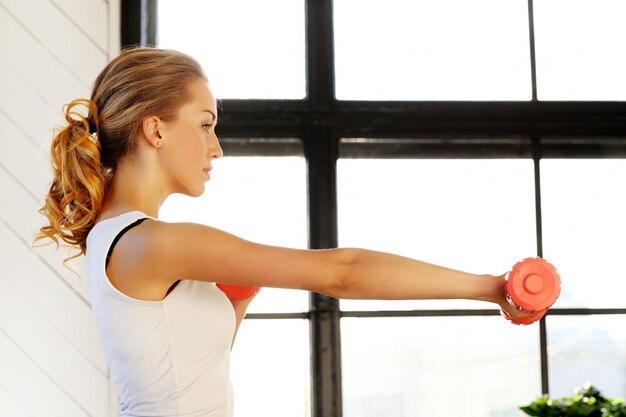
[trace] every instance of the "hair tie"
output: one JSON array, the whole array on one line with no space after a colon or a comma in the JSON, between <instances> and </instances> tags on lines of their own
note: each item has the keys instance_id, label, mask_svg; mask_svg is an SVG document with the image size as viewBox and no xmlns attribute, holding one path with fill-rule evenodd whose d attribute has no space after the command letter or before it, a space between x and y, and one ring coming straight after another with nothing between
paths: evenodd
<instances>
[{"instance_id":1,"label":"hair tie","mask_svg":"<svg viewBox=\"0 0 626 417\"><path fill-rule=\"evenodd\" d=\"M95 123L91 114L90 115L87 119L88 123L88 126L89 134L93 135L94 134L98 134L98 127L96 123Z\"/></svg>"}]
</instances>

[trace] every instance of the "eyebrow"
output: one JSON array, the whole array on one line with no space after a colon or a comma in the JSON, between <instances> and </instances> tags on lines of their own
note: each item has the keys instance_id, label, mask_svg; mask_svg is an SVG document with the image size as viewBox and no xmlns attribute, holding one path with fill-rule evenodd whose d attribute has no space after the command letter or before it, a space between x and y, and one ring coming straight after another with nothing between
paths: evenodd
<instances>
[{"instance_id":1,"label":"eyebrow","mask_svg":"<svg viewBox=\"0 0 626 417\"><path fill-rule=\"evenodd\" d=\"M217 116L212 110L208 110L208 109L206 110L202 110L203 112L207 112L211 114L213 117L215 122L217 120Z\"/></svg>"}]
</instances>

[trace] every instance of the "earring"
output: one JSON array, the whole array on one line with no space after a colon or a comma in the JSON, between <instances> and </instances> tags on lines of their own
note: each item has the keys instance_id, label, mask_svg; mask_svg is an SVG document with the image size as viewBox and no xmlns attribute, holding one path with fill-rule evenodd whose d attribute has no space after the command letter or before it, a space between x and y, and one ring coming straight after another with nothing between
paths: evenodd
<instances>
[{"instance_id":1,"label":"earring","mask_svg":"<svg viewBox=\"0 0 626 417\"><path fill-rule=\"evenodd\" d=\"M161 143L159 140L156 144L156 146L160 148L161 147Z\"/></svg>"}]
</instances>

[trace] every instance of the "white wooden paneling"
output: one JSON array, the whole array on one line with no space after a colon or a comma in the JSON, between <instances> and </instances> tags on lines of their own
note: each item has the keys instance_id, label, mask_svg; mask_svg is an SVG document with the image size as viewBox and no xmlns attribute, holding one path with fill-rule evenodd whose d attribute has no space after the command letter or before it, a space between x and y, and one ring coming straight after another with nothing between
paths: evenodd
<instances>
[{"instance_id":1,"label":"white wooden paneling","mask_svg":"<svg viewBox=\"0 0 626 417\"><path fill-rule=\"evenodd\" d=\"M52 176L49 167L49 159L42 148L35 145L25 134L21 129L5 116L4 109L0 108L0 131L2 134L0 137L0 165L9 170L11 174L17 178L24 189L37 198L37 202L42 201L49 186ZM48 145L44 151L48 151Z\"/></svg>"},{"instance_id":2,"label":"white wooden paneling","mask_svg":"<svg viewBox=\"0 0 626 417\"><path fill-rule=\"evenodd\" d=\"M0 37L0 56L8 63L39 93L48 98L51 103L66 103L77 97L88 96L91 82L83 81L68 71L66 67L31 35L7 10L0 2L0 26L2 33ZM57 30L50 21L46 26L52 31ZM80 54L81 50L75 49L76 54Z\"/></svg>"},{"instance_id":3,"label":"white wooden paneling","mask_svg":"<svg viewBox=\"0 0 626 417\"><path fill-rule=\"evenodd\" d=\"M108 406L108 396L101 394L106 393L108 384L108 374L89 361L75 345L72 340L68 340L63 334L60 328L48 318L47 311L37 305L27 305L22 300L30 298L30 294L25 293L16 286L9 279L0 280L0 326L13 341L20 346L21 350L62 388L71 398L91 415L105 417ZM26 270L23 276L17 277L22 280L30 279Z\"/></svg>"},{"instance_id":4,"label":"white wooden paneling","mask_svg":"<svg viewBox=\"0 0 626 417\"><path fill-rule=\"evenodd\" d=\"M0 371L0 384L24 409L28 413L36 417L85 417L90 415L83 410L43 371L21 350L19 346L0 329ZM0 408L1 415L11 416L9 414L4 414L4 410Z\"/></svg>"},{"instance_id":5,"label":"white wooden paneling","mask_svg":"<svg viewBox=\"0 0 626 417\"><path fill-rule=\"evenodd\" d=\"M55 251L53 246L33 250L30 246L34 234L45 220L38 213L51 179L49 168L49 145L54 128L63 123L62 106L74 99L88 96L94 79L107 62L119 53L119 0L0 0L0 196L0 334L0 416L71 417L75 416L110 417L117 415L116 395L102 351L92 315L86 276L81 281L63 266L62 260L68 253ZM84 258L73 263L74 268L84 272Z\"/></svg>"},{"instance_id":6,"label":"white wooden paneling","mask_svg":"<svg viewBox=\"0 0 626 417\"><path fill-rule=\"evenodd\" d=\"M0 399L1 409L4 415L14 417L32 417L32 415L27 413L22 406L18 404L14 398L10 396L8 392L0 385Z\"/></svg>"},{"instance_id":7,"label":"white wooden paneling","mask_svg":"<svg viewBox=\"0 0 626 417\"><path fill-rule=\"evenodd\" d=\"M0 0L0 2L18 23L22 25L35 41L44 47L66 70L84 83L88 87L107 62L107 54L78 28L71 20L48 0ZM56 30L55 26L64 29Z\"/></svg>"},{"instance_id":8,"label":"white wooden paneling","mask_svg":"<svg viewBox=\"0 0 626 417\"><path fill-rule=\"evenodd\" d=\"M62 103L54 105L46 99L44 95L38 92L16 71L0 57L0 89L3 97L0 101L0 112L5 114L27 137L31 142L38 144L49 143L53 126L59 124L62 119ZM12 137L6 135L7 131L0 129L2 133L0 139L15 143Z\"/></svg>"},{"instance_id":9,"label":"white wooden paneling","mask_svg":"<svg viewBox=\"0 0 626 417\"><path fill-rule=\"evenodd\" d=\"M121 48L121 33L120 28L121 16L121 0L108 0L109 18L109 59L113 59L114 57L118 55Z\"/></svg>"},{"instance_id":10,"label":"white wooden paneling","mask_svg":"<svg viewBox=\"0 0 626 417\"><path fill-rule=\"evenodd\" d=\"M102 0L50 0L51 3L58 8L60 12L66 15L87 37L93 41L104 54L108 53L109 46L108 31L108 19L102 18L108 15L108 6L106 2Z\"/></svg>"},{"instance_id":11,"label":"white wooden paneling","mask_svg":"<svg viewBox=\"0 0 626 417\"><path fill-rule=\"evenodd\" d=\"M30 246L35 235L41 226L45 223L45 219L37 212L43 203L44 197L43 193L38 201L37 196L30 193L20 181L19 177L12 173L6 174L4 163L0 159L0 188L4 194L12 196L0 205L0 218L10 224L26 245ZM86 279L79 280L76 275L63 265L63 259L68 258L68 251L61 249L57 250L54 244L42 247L38 247L35 252L31 252L30 256L35 256L46 262L50 270L48 273L53 273L64 282L69 291L80 298L86 306L90 306L90 295ZM74 270L79 270L81 264L69 265ZM11 157L11 153L7 155Z\"/></svg>"},{"instance_id":12,"label":"white wooden paneling","mask_svg":"<svg viewBox=\"0 0 626 417\"><path fill-rule=\"evenodd\" d=\"M33 307L45 309L48 319L65 335L67 339L72 341L77 347L102 373L106 373L106 364L101 349L90 307L75 291L51 266L50 262L34 253L27 242L21 237L6 218L5 212L0 210L0 228L2 239L1 250L2 270L6 278L19 288L22 294L28 294L27 304ZM0 175L0 188L4 189L11 181ZM82 281L86 285L86 277ZM5 189L11 190L9 186ZM11 225L10 229L6 223ZM23 276L28 278L19 278Z\"/></svg>"}]
</instances>

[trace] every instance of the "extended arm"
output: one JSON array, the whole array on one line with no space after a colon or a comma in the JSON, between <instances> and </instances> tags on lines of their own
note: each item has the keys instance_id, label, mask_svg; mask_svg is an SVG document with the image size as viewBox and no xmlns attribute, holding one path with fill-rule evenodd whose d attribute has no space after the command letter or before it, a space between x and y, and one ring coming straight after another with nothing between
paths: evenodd
<instances>
[{"instance_id":1,"label":"extended arm","mask_svg":"<svg viewBox=\"0 0 626 417\"><path fill-rule=\"evenodd\" d=\"M166 223L153 221L144 227L143 240L137 244L136 262L140 262L147 276L169 281L173 277L252 286L301 289L320 293L339 298L384 299L432 299L457 298L490 301L501 305L505 304L502 276L478 275L459 271L396 255L363 249L347 248L323 250L311 250L291 249L253 243L210 227L188 223Z\"/></svg>"}]
</instances>

